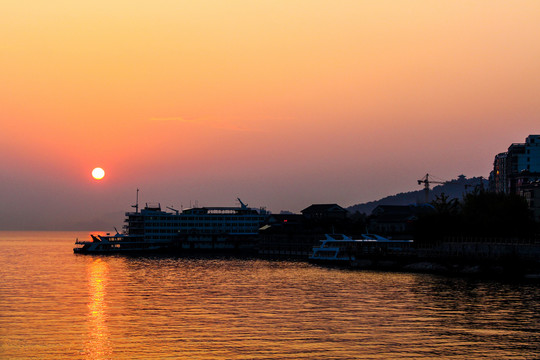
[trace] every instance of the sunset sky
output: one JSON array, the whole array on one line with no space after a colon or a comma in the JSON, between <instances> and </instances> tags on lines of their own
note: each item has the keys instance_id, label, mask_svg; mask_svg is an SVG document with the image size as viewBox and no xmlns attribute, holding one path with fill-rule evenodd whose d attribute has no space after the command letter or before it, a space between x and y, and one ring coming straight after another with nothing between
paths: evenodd
<instances>
[{"instance_id":1,"label":"sunset sky","mask_svg":"<svg viewBox=\"0 0 540 360\"><path fill-rule=\"evenodd\" d=\"M313 203L337 203L344 207L398 193L421 189L416 180L429 173L446 180L460 175L488 177L495 155L540 130L540 1L333 0L129 1L7 0L0 5L0 229L85 229L110 230L122 226L123 214L135 201L136 188L140 188L140 202L160 202L162 206L189 207L190 203L211 206L235 206L237 196L251 206L298 212ZM94 180L90 174L97 165L107 172L103 180Z\"/></svg>"}]
</instances>

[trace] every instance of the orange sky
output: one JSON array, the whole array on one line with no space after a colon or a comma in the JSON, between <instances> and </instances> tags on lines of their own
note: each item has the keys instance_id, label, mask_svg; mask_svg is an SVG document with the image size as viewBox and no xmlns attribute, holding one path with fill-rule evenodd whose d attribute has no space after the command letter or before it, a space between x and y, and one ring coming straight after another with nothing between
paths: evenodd
<instances>
[{"instance_id":1,"label":"orange sky","mask_svg":"<svg viewBox=\"0 0 540 360\"><path fill-rule=\"evenodd\" d=\"M511 142L522 142L528 134L540 133L540 1L323 1L317 0L295 1L103 1L6 1L0 7L0 123L1 179L0 229L86 226L101 219L121 226L122 212L132 204L136 187L141 188L141 199L179 207L196 200L202 205L234 205L237 195L253 206L266 206L273 211L286 210L299 211L313 203L332 202L347 206L404 191L417 190L416 180L428 172L449 180L462 173L468 176L488 176L495 153L505 151ZM108 174L100 184L90 178L92 168L102 166Z\"/></svg>"}]
</instances>

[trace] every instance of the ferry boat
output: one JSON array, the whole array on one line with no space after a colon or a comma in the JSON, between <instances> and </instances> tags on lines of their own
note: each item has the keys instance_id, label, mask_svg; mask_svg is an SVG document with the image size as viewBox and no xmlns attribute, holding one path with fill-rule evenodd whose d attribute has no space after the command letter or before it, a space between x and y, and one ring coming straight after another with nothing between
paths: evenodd
<instances>
[{"instance_id":1,"label":"ferry boat","mask_svg":"<svg viewBox=\"0 0 540 360\"><path fill-rule=\"evenodd\" d=\"M91 234L92 241L81 241L77 239L75 243L76 247L73 249L74 253L85 254L124 253L148 252L152 251L163 250L165 247L161 244L156 244L149 242L147 242L140 236L117 233L114 235L97 235Z\"/></svg>"},{"instance_id":2,"label":"ferry boat","mask_svg":"<svg viewBox=\"0 0 540 360\"><path fill-rule=\"evenodd\" d=\"M391 240L379 235L366 233L355 239L343 234L325 234L325 239L321 241L320 245L313 247L312 253L309 257L309 261L323 263L352 264L359 256L374 255L396 255L405 253L411 246L414 240Z\"/></svg>"},{"instance_id":3,"label":"ferry boat","mask_svg":"<svg viewBox=\"0 0 540 360\"><path fill-rule=\"evenodd\" d=\"M198 250L228 249L232 250L255 249L258 231L269 213L264 208L256 209L250 208L238 198L240 206L234 207L199 207L189 208L181 211L168 207L169 211L162 210L160 204L155 205L149 204L139 211L138 198L137 192L137 203L133 206L136 212L125 212L123 232L105 236L101 235L92 235L92 241L77 241L74 252L79 253L125 252L161 250L166 249L173 251L200 249Z\"/></svg>"}]
</instances>

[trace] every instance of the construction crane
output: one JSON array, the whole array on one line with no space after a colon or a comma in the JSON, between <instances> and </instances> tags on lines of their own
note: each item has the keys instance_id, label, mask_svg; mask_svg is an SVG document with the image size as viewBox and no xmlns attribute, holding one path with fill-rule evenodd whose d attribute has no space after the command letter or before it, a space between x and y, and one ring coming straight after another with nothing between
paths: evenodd
<instances>
[{"instance_id":1,"label":"construction crane","mask_svg":"<svg viewBox=\"0 0 540 360\"><path fill-rule=\"evenodd\" d=\"M418 185L420 185L424 184L425 200L426 204L427 203L429 202L429 198L430 184L445 184L449 181L438 181L430 180L429 178L430 174L426 174L422 179L418 180Z\"/></svg>"},{"instance_id":2,"label":"construction crane","mask_svg":"<svg viewBox=\"0 0 540 360\"><path fill-rule=\"evenodd\" d=\"M139 209L138 200L139 189L137 188L136 200L136 204L131 206L131 207L135 208L137 214L139 212L138 209Z\"/></svg>"}]
</instances>

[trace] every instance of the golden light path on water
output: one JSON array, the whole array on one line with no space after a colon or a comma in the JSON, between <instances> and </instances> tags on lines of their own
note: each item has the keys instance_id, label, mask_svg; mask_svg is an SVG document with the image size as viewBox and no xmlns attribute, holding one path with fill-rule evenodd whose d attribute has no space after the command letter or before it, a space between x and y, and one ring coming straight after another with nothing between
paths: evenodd
<instances>
[{"instance_id":1,"label":"golden light path on water","mask_svg":"<svg viewBox=\"0 0 540 360\"><path fill-rule=\"evenodd\" d=\"M85 345L84 353L88 359L92 359L97 360L110 358L112 353L112 348L107 323L107 306L105 300L107 292L107 288L109 268L108 264L99 258L97 258L88 265L88 287L89 291L88 316L88 323L89 331Z\"/></svg>"},{"instance_id":2,"label":"golden light path on water","mask_svg":"<svg viewBox=\"0 0 540 360\"><path fill-rule=\"evenodd\" d=\"M73 239L86 237L87 233L54 232L0 233L0 359L21 360L35 359L44 360L73 359L89 360L234 359L444 359L540 359L540 283L451 278L426 274L356 271L315 266L304 262L251 259L105 256L73 255Z\"/></svg>"}]
</instances>

